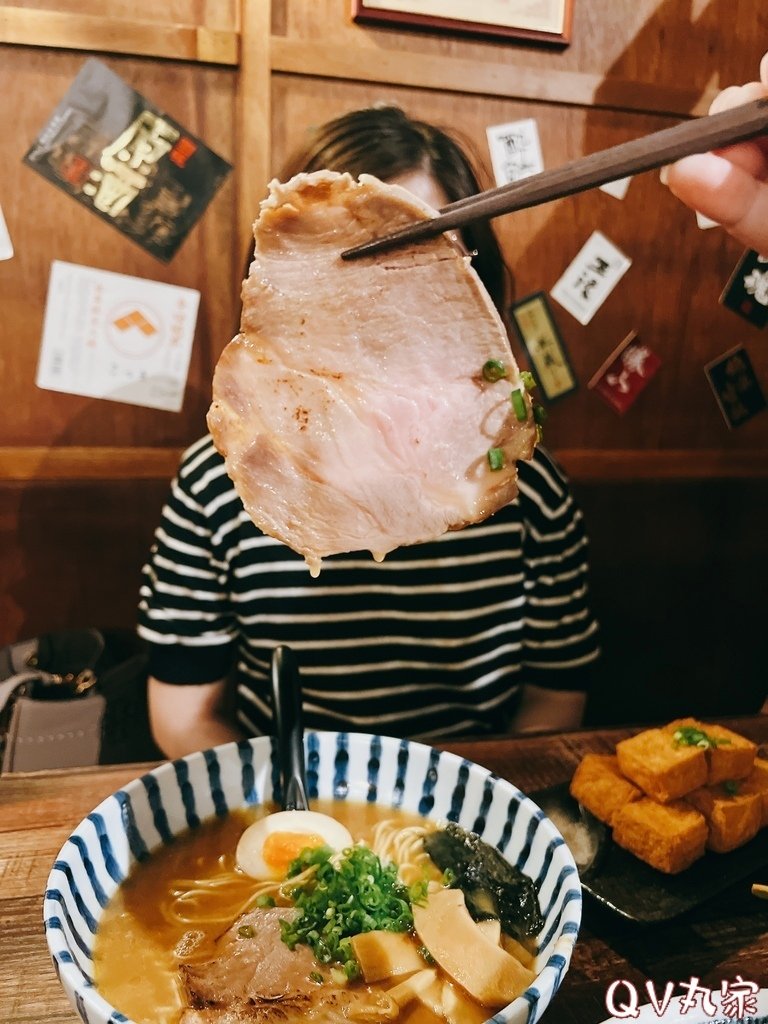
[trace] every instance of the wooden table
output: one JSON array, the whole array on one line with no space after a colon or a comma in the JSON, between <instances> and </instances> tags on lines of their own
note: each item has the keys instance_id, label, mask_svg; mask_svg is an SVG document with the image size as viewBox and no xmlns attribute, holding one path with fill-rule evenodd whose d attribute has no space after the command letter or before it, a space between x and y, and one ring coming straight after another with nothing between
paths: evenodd
<instances>
[{"instance_id":1,"label":"wooden table","mask_svg":"<svg viewBox=\"0 0 768 1024\"><path fill-rule=\"evenodd\" d=\"M3 776L0 780L0 1024L75 1024L79 1021L60 988L50 963L42 927L42 895L51 864L70 831L100 800L146 770L147 765L120 766ZM768 986L768 903L750 894L750 881L768 882L768 864L761 877L747 880L682 918L662 926L634 926L586 899L582 927L567 976L545 1019L552 1024L597 1024L607 1018L606 995L610 983L622 978L636 986L642 1004L648 1001L645 985L650 979L660 993L669 979L677 983L698 976L702 984L719 991L721 982L740 976ZM630 730L601 730L513 739L505 738L445 743L447 748L485 766L529 792L567 780L582 755L588 751L607 752ZM728 721L729 726L761 743L768 743L768 715Z\"/></svg>"}]
</instances>

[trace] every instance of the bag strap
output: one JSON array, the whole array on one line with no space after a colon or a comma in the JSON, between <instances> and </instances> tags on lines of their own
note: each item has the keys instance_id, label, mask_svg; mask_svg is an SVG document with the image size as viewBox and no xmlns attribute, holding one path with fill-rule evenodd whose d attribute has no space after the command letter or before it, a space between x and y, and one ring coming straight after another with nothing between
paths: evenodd
<instances>
[{"instance_id":1,"label":"bag strap","mask_svg":"<svg viewBox=\"0 0 768 1024\"><path fill-rule=\"evenodd\" d=\"M31 639L17 642L0 649L0 681L14 679L17 684L32 680L45 687L49 686L64 687L77 697L86 692L96 683L95 667L104 650L105 640L99 630L93 629L51 631ZM0 705L9 699L9 694Z\"/></svg>"},{"instance_id":2,"label":"bag strap","mask_svg":"<svg viewBox=\"0 0 768 1024\"><path fill-rule=\"evenodd\" d=\"M0 681L5 680L29 669L29 659L35 657L39 641L35 638L10 644L0 649Z\"/></svg>"}]
</instances>

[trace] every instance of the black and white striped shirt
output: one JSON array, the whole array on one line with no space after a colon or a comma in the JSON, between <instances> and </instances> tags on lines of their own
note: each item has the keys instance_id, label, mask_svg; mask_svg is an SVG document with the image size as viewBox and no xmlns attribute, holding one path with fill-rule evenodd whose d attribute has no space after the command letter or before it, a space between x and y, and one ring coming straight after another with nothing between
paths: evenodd
<instances>
[{"instance_id":1,"label":"black and white striped shirt","mask_svg":"<svg viewBox=\"0 0 768 1024\"><path fill-rule=\"evenodd\" d=\"M209 435L186 451L159 526L141 587L139 632L151 645L151 674L164 682L186 684L210 682L227 676L236 657L238 716L246 730L257 733L270 731L269 673L272 649L283 643L295 650L302 674L305 725L316 728L345 729L422 737L501 732L516 706L524 682L560 690L583 690L598 652L597 627L588 604L587 543L581 516L558 466L539 448L531 461L519 463L519 497L486 521L420 545L398 549L377 564L366 551L324 558L319 578L312 579L302 557L278 541L262 534L249 519Z\"/></svg>"}]
</instances>

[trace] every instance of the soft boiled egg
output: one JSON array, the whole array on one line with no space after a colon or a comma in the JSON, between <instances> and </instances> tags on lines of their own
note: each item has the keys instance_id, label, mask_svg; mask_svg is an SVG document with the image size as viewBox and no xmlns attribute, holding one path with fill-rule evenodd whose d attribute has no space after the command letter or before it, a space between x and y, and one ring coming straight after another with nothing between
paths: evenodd
<instances>
[{"instance_id":1,"label":"soft boiled egg","mask_svg":"<svg viewBox=\"0 0 768 1024\"><path fill-rule=\"evenodd\" d=\"M272 813L255 822L244 831L237 845L236 856L237 863L241 870L257 880L280 880L284 878L290 864L303 849L327 846L337 851L353 846L352 837L346 827L328 815L312 811L290 810Z\"/></svg>"}]
</instances>

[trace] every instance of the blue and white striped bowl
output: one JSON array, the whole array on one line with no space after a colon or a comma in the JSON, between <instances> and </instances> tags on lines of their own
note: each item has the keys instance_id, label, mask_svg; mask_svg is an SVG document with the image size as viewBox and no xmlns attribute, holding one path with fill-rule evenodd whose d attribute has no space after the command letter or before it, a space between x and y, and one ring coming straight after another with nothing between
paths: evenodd
<instances>
[{"instance_id":1,"label":"blue and white striped bowl","mask_svg":"<svg viewBox=\"0 0 768 1024\"><path fill-rule=\"evenodd\" d=\"M493 1016L494 1024L533 1024L538 1021L564 978L581 921L581 888L575 863L559 832L538 807L511 784L465 759L412 741L355 733L309 732L305 735L308 798L350 799L415 812L436 819L453 821L479 834L539 884L544 926L540 940L535 981L522 995ZM59 853L49 877L44 902L45 931L54 966L67 995L85 1024L113 1024L130 1020L101 996L94 984L92 955L95 935L104 906L132 868L177 835L231 809L280 799L275 750L269 736L238 743L231 743L161 765L107 798L76 828Z\"/></svg>"}]
</instances>

